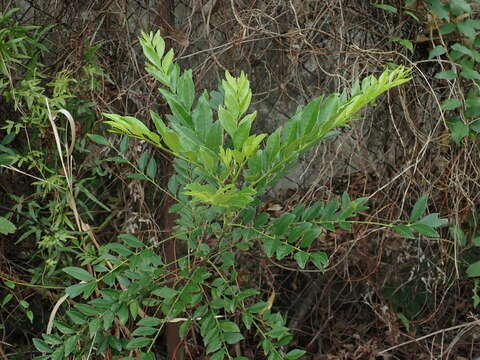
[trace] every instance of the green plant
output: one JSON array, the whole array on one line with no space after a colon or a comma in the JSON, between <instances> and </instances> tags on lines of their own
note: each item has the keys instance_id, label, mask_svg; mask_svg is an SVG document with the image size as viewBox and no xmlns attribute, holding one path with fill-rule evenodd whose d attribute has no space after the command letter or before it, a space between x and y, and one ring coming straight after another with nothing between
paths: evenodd
<instances>
[{"instance_id":1,"label":"green plant","mask_svg":"<svg viewBox=\"0 0 480 360\"><path fill-rule=\"evenodd\" d=\"M447 123L452 141L458 145L466 138L476 140L480 130L480 97L479 88L480 74L477 70L480 61L478 28L480 30L480 22L476 17L475 8L471 6L478 1L454 0L443 1L437 0L428 0L426 6L431 16L429 25L433 30L430 35L432 46L428 56L428 60L437 60L442 70L435 74L434 78L443 83L448 85L450 96L442 101L441 107L449 116ZM480 263L476 249L480 243L476 235L477 220L474 212L465 224L455 224L449 227L450 237L454 242L464 253L464 258L468 265L466 272L467 276L475 278L480 276ZM478 280L474 280L474 307L478 306L480 299L477 294ZM468 237L464 230L473 231ZM417 16L416 20L420 21Z\"/></svg>"},{"instance_id":2,"label":"green plant","mask_svg":"<svg viewBox=\"0 0 480 360\"><path fill-rule=\"evenodd\" d=\"M480 40L477 36L477 31L480 27L480 21L475 19L473 11L468 1L462 0L452 0L445 3L438 1L430 1L429 9L435 17L435 24L438 30L438 39L429 54L429 59L440 59L444 58L449 61L445 67L441 61L442 70L435 75L436 79L447 82L453 90L454 96L442 101L442 109L446 111L456 111L458 115L452 116L446 121L451 133L452 140L458 145L465 137L470 136L475 139L480 130L480 98L478 88L480 76L476 69L477 65L480 60L480 54L477 49L480 45Z\"/></svg>"},{"instance_id":3,"label":"green plant","mask_svg":"<svg viewBox=\"0 0 480 360\"><path fill-rule=\"evenodd\" d=\"M166 52L164 40L157 34L143 34L140 41L148 61L146 69L162 86L160 90L172 113L165 122L160 115L151 111L155 132L135 117L105 114L112 131L148 142L173 156L175 173L168 182L168 194L177 201L170 209L177 217L174 233L158 243L147 246L132 234L121 234L118 240L101 246L96 255L82 258L87 270L77 266L66 267L62 271L78 282L66 288L66 295L71 299L62 321L51 318L51 326L43 338L33 340L37 349L44 354L36 359L56 359L104 353L108 348L115 358L130 359L155 359L152 350L157 339L168 322L180 322L180 336L185 339L191 332L199 332L209 359L245 359L235 345L247 336L256 336L266 359L297 359L305 353L300 349L286 349L292 338L284 316L272 310L272 300L265 302L261 292L241 277L242 259L255 252L277 260L293 258L301 269L312 266L323 272L328 264L328 255L315 249L315 241L321 233L339 228L350 230L356 222L389 227L402 236L413 238L415 232L429 236L439 236L434 229L444 224L437 214L423 215L427 207L427 196L417 200L408 223L382 224L355 219L358 213L366 209L366 198L351 200L346 193L341 199L307 206L302 204L276 218L261 210L263 193L297 164L299 155L336 133L336 128L346 126L360 110L384 92L409 80L410 71L402 67L386 70L377 78L371 76L354 83L351 92L318 97L302 108L282 127L270 134L251 134L251 128L257 112L248 113L252 96L247 77L243 73L237 78L226 72L220 91L204 92L196 98L191 69L183 72L174 61L173 49ZM183 241L187 250L173 262L179 267L176 272L154 249L173 238ZM154 181L156 166L148 152L138 162L139 178ZM92 140L102 145L113 146L107 139L99 135L91 135ZM122 142L123 147L111 161L127 161L122 157L127 143ZM117 328L123 335L110 333L113 327Z\"/></svg>"},{"instance_id":4,"label":"green plant","mask_svg":"<svg viewBox=\"0 0 480 360\"><path fill-rule=\"evenodd\" d=\"M478 228L480 217L477 210L473 210L464 223L456 223L449 227L449 234L451 239L454 243L461 255L462 262L465 267L465 272L468 277L473 279L473 284L472 297L474 308L478 307L480 300L479 292L480 282L480 262L479 258L480 238L480 234Z\"/></svg>"},{"instance_id":5,"label":"green plant","mask_svg":"<svg viewBox=\"0 0 480 360\"><path fill-rule=\"evenodd\" d=\"M2 117L0 132L0 191L0 236L6 239L6 249L23 248L24 255L14 264L21 276L1 268L0 277L3 283L1 300L3 329L7 335L11 330L11 325L27 318L29 323L40 322L42 317L34 311L33 303L29 298L31 289L41 292L47 289L65 288L57 283L58 267L62 268L69 265L75 258L89 255L92 245L83 241L85 234L76 221L79 212L85 221L96 225L98 209L110 211L91 189L103 188L106 175L97 164L82 163L84 153L88 152L87 139L76 128L72 119L67 127L61 119L53 119L69 113L64 110L75 107L75 119L86 131L93 125L91 104L82 99L82 94L88 90L93 79L101 76L98 69L86 80L76 81L72 72L62 70L52 74L45 73L41 62L43 54L48 50L41 40L51 28L26 25L20 25L15 19L18 8L0 14L0 89ZM87 64L94 66L94 50L88 54ZM74 171L87 175L81 179L74 178ZM53 140L55 131L59 137ZM63 149L63 140L68 145ZM29 280L18 280L23 277Z\"/></svg>"},{"instance_id":6,"label":"green plant","mask_svg":"<svg viewBox=\"0 0 480 360\"><path fill-rule=\"evenodd\" d=\"M475 140L480 132L480 96L479 89L480 73L476 70L480 61L480 54L478 50L480 46L480 38L476 35L480 25L480 20L476 19L474 9L471 5L478 1L456 0L443 1L439 0L429 0L424 3L428 13L427 20L422 21L410 7L415 1L406 1L401 13L411 16L418 22L424 24L426 28L432 29L427 39L431 42L432 46L427 59L433 61L437 60L441 70L435 74L434 78L443 84L447 85L450 91L448 97L441 102L441 109L449 115L446 124L450 131L452 141L457 145L461 143L463 139L469 137ZM391 41L397 41L414 53L412 41L406 39L395 38ZM375 6L389 12L398 13L397 8L382 4L376 4Z\"/></svg>"},{"instance_id":7,"label":"green plant","mask_svg":"<svg viewBox=\"0 0 480 360\"><path fill-rule=\"evenodd\" d=\"M400 13L411 16L423 29L423 33L415 39L405 39L403 45L406 47L415 43L418 48L423 44L429 44L428 58L419 59L418 64L424 63L435 66L436 71L431 85L440 95L440 107L445 118L447 130L444 139L450 139L456 145L467 145L467 141L471 140L474 150L480 129L480 74L478 70L480 59L480 39L478 32L480 25L478 18L478 1L462 0L432 0L418 1L406 0L403 7L398 8L383 4L374 5L390 13ZM480 302L479 291L480 264L479 255L480 238L477 231L478 217L475 210L465 221L459 219L460 214L455 214L455 221L447 230L452 245L447 246L448 255L455 260L455 273L463 278L465 275L473 280L473 304L476 308ZM416 311L416 303L412 307L413 311L405 311L408 295L397 290L396 297L388 296L394 309L403 307L404 314L408 316ZM454 152L467 150L468 146L461 149L453 147ZM442 271L447 266L443 262ZM415 300L415 296L410 296L410 300ZM413 46L408 49L414 52ZM417 296L421 293L416 289Z\"/></svg>"}]
</instances>

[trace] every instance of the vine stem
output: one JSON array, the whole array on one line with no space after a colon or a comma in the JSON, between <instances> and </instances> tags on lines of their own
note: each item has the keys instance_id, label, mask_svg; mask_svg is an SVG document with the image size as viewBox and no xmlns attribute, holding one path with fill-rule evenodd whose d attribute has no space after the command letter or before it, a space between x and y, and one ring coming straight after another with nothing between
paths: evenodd
<instances>
[{"instance_id":1,"label":"vine stem","mask_svg":"<svg viewBox=\"0 0 480 360\"><path fill-rule=\"evenodd\" d=\"M444 329L439 330L418 338L413 339L391 347L386 349L379 352L378 355L383 355L393 350L404 346L412 343L421 341L433 336L446 332L462 328L475 326L476 325L480 325L480 320L477 320L454 326Z\"/></svg>"}]
</instances>

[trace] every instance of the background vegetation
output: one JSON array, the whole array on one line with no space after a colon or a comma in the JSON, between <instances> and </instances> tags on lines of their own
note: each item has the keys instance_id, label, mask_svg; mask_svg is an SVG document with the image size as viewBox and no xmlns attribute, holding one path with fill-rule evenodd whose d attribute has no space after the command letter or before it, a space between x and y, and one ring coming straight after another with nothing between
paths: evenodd
<instances>
[{"instance_id":1,"label":"background vegetation","mask_svg":"<svg viewBox=\"0 0 480 360\"><path fill-rule=\"evenodd\" d=\"M228 299L243 297L252 314L262 319L275 351L254 331L248 330L248 311L235 308L212 338L222 338L222 349L237 358L367 359L381 354L395 358L472 358L478 355L478 317L480 262L477 228L479 197L478 140L480 129L478 2L461 0L389 1L374 3L359 1L107 1L71 2L43 1L0 1L0 228L1 326L0 357L11 359L48 358L166 358L176 343L183 359L223 357L206 339L213 324L163 323L163 306L172 305L176 268L168 268L162 286L149 282L174 252L188 251L170 240L176 228L167 191L177 192L170 178L183 164L172 167L172 156L145 141L107 134L102 113L129 115L141 119L153 130L149 112L171 113L155 81L143 68L148 59L142 54L141 31L160 31L182 69L191 69L196 91L217 89L227 70L238 77L242 69L248 76L252 90L251 108L258 111L253 133L271 133L314 97L350 89L356 80L379 74L392 63L412 67L412 80L378 98L376 106L363 111L360 118L335 138L321 143L299 157L300 166L262 195L253 216L265 214L288 222L289 215L302 216L318 201L327 205L336 199L341 210L353 199L368 198L369 210L358 208L351 226L340 226L313 234L308 253L317 254L309 264L296 254L269 253L268 247L239 248L233 253L237 281L252 291L240 295L209 279L210 298L222 298L213 308L229 312ZM413 233L396 225L420 220L426 210L431 228ZM199 284L208 279L200 272L180 275ZM189 297L194 323L207 313L195 314L194 286ZM272 224L275 235L284 236L282 221ZM185 336L180 342L174 337L179 332ZM230 258L221 258L228 269ZM216 245L213 236L206 245ZM97 312L102 306L111 312ZM127 263L135 268L120 268Z\"/></svg>"}]
</instances>

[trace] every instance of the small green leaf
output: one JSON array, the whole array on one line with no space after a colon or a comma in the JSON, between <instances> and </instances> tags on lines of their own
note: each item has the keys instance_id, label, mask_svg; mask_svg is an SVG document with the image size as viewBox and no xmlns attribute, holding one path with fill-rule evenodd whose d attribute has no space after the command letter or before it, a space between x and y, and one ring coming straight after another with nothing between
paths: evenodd
<instances>
[{"instance_id":1,"label":"small green leaf","mask_svg":"<svg viewBox=\"0 0 480 360\"><path fill-rule=\"evenodd\" d=\"M117 237L120 239L128 246L136 249L145 247L145 246L136 236L129 234L121 234Z\"/></svg>"},{"instance_id":2,"label":"small green leaf","mask_svg":"<svg viewBox=\"0 0 480 360\"><path fill-rule=\"evenodd\" d=\"M119 146L119 149L122 154L125 154L127 152L129 143L129 138L127 136L123 136Z\"/></svg>"},{"instance_id":3,"label":"small green leaf","mask_svg":"<svg viewBox=\"0 0 480 360\"><path fill-rule=\"evenodd\" d=\"M220 337L221 336L215 336L209 341L206 349L206 353L209 354L214 352L218 350L222 345L222 341Z\"/></svg>"},{"instance_id":4,"label":"small green leaf","mask_svg":"<svg viewBox=\"0 0 480 360\"><path fill-rule=\"evenodd\" d=\"M149 336L155 334L158 330L158 329L151 327L139 327L132 332L132 336Z\"/></svg>"},{"instance_id":5,"label":"small green leaf","mask_svg":"<svg viewBox=\"0 0 480 360\"><path fill-rule=\"evenodd\" d=\"M32 311L31 310L27 310L26 313L26 315L28 319L31 322L29 323L33 323L33 318L34 316Z\"/></svg>"},{"instance_id":6,"label":"small green leaf","mask_svg":"<svg viewBox=\"0 0 480 360\"><path fill-rule=\"evenodd\" d=\"M418 223L424 224L433 228L435 228L439 227L448 223L448 219L441 219L438 217L438 213L432 213L419 220Z\"/></svg>"},{"instance_id":7,"label":"small green leaf","mask_svg":"<svg viewBox=\"0 0 480 360\"><path fill-rule=\"evenodd\" d=\"M473 131L478 134L480 133L480 120L477 120L475 121L469 125L469 128Z\"/></svg>"},{"instance_id":8,"label":"small green leaf","mask_svg":"<svg viewBox=\"0 0 480 360\"><path fill-rule=\"evenodd\" d=\"M310 255L308 252L300 251L294 255L294 259L295 259L298 265L301 269L304 269L310 257Z\"/></svg>"},{"instance_id":9,"label":"small green leaf","mask_svg":"<svg viewBox=\"0 0 480 360\"><path fill-rule=\"evenodd\" d=\"M256 112L253 113L248 115L244 117L233 134L232 137L233 142L236 149L241 149L246 141L250 133L251 126L256 116Z\"/></svg>"},{"instance_id":10,"label":"small green leaf","mask_svg":"<svg viewBox=\"0 0 480 360\"><path fill-rule=\"evenodd\" d=\"M279 239L273 238L266 238L264 239L263 240L263 248L265 252L268 257L272 257L273 255L276 251L280 243Z\"/></svg>"},{"instance_id":11,"label":"small green leaf","mask_svg":"<svg viewBox=\"0 0 480 360\"><path fill-rule=\"evenodd\" d=\"M471 14L472 10L467 1L463 0L449 0L450 9L454 15L458 16L462 15L465 13Z\"/></svg>"},{"instance_id":12,"label":"small green leaf","mask_svg":"<svg viewBox=\"0 0 480 360\"><path fill-rule=\"evenodd\" d=\"M285 359L288 360L295 360L299 358L305 354L306 352L307 351L297 349L293 349L295 350L292 350L285 355Z\"/></svg>"},{"instance_id":13,"label":"small green leaf","mask_svg":"<svg viewBox=\"0 0 480 360\"><path fill-rule=\"evenodd\" d=\"M407 331L410 331L410 322L407 317L403 314L402 313L398 313L397 315L400 320L401 320Z\"/></svg>"},{"instance_id":14,"label":"small green leaf","mask_svg":"<svg viewBox=\"0 0 480 360\"><path fill-rule=\"evenodd\" d=\"M464 66L462 71L460 74L460 76L466 79L473 80L480 80L480 73L479 73L475 70L472 69L472 68Z\"/></svg>"},{"instance_id":15,"label":"small green leaf","mask_svg":"<svg viewBox=\"0 0 480 360\"><path fill-rule=\"evenodd\" d=\"M266 333L267 336L275 339L279 339L288 334L289 330L289 329L284 326L278 325L274 326L271 330Z\"/></svg>"},{"instance_id":16,"label":"small green leaf","mask_svg":"<svg viewBox=\"0 0 480 360\"><path fill-rule=\"evenodd\" d=\"M284 213L281 217L273 221L272 226L273 233L276 235L283 235L287 230L289 225L294 221L296 217L294 214L290 213Z\"/></svg>"},{"instance_id":17,"label":"small green leaf","mask_svg":"<svg viewBox=\"0 0 480 360\"><path fill-rule=\"evenodd\" d=\"M178 291L167 287L163 287L153 291L152 294L163 298L167 300L169 300L176 296L178 292Z\"/></svg>"},{"instance_id":18,"label":"small green leaf","mask_svg":"<svg viewBox=\"0 0 480 360\"><path fill-rule=\"evenodd\" d=\"M428 3L428 8L440 19L448 18L449 14L449 13L445 5L439 0L429 0Z\"/></svg>"},{"instance_id":19,"label":"small green leaf","mask_svg":"<svg viewBox=\"0 0 480 360\"><path fill-rule=\"evenodd\" d=\"M454 241L460 245L462 247L466 245L467 239L467 238L465 234L461 228L457 225L452 225L454 226L449 227L449 233Z\"/></svg>"},{"instance_id":20,"label":"small green leaf","mask_svg":"<svg viewBox=\"0 0 480 360\"><path fill-rule=\"evenodd\" d=\"M328 263L329 262L327 254L324 252L317 252L312 254L311 255L311 260L312 262L318 269L323 271L325 267Z\"/></svg>"},{"instance_id":21,"label":"small green leaf","mask_svg":"<svg viewBox=\"0 0 480 360\"><path fill-rule=\"evenodd\" d=\"M3 216L0 216L0 234L6 235L11 234L13 234L16 230L16 226Z\"/></svg>"},{"instance_id":22,"label":"small green leaf","mask_svg":"<svg viewBox=\"0 0 480 360\"><path fill-rule=\"evenodd\" d=\"M404 10L403 12L404 14L409 16L416 20L419 24L421 21L417 15L411 11L409 10Z\"/></svg>"},{"instance_id":23,"label":"small green leaf","mask_svg":"<svg viewBox=\"0 0 480 360\"><path fill-rule=\"evenodd\" d=\"M147 166L146 173L149 178L154 179L156 175L157 171L157 165L156 161L152 156Z\"/></svg>"},{"instance_id":24,"label":"small green leaf","mask_svg":"<svg viewBox=\"0 0 480 360\"><path fill-rule=\"evenodd\" d=\"M428 195L424 195L417 200L412 210L410 217L410 222L418 221L425 211L427 207L428 197Z\"/></svg>"},{"instance_id":25,"label":"small green leaf","mask_svg":"<svg viewBox=\"0 0 480 360\"><path fill-rule=\"evenodd\" d=\"M447 121L447 124L451 132L451 136L454 143L458 145L469 133L469 126L463 122L463 120L459 117L453 117Z\"/></svg>"},{"instance_id":26,"label":"small green leaf","mask_svg":"<svg viewBox=\"0 0 480 360\"><path fill-rule=\"evenodd\" d=\"M311 228L312 224L308 222L304 222L296 226L289 232L288 241L289 243L293 243L297 241L303 234L303 233Z\"/></svg>"},{"instance_id":27,"label":"small green leaf","mask_svg":"<svg viewBox=\"0 0 480 360\"><path fill-rule=\"evenodd\" d=\"M406 238L415 239L415 237L412 231L409 226L405 225L396 225L392 227L394 231L398 233L401 236Z\"/></svg>"},{"instance_id":28,"label":"small green leaf","mask_svg":"<svg viewBox=\"0 0 480 360\"><path fill-rule=\"evenodd\" d=\"M453 33L456 29L456 25L453 23L448 22L443 24L440 27L440 33L443 35L447 35Z\"/></svg>"},{"instance_id":29,"label":"small green leaf","mask_svg":"<svg viewBox=\"0 0 480 360\"><path fill-rule=\"evenodd\" d=\"M140 337L138 338L134 338L128 342L125 348L128 350L132 350L144 347L150 344L151 344L152 340L148 338Z\"/></svg>"},{"instance_id":30,"label":"small green leaf","mask_svg":"<svg viewBox=\"0 0 480 360\"><path fill-rule=\"evenodd\" d=\"M89 298L95 290L97 287L97 283L96 281L92 281L94 282L87 283L85 287L83 289L83 293L82 298L85 299Z\"/></svg>"},{"instance_id":31,"label":"small green leaf","mask_svg":"<svg viewBox=\"0 0 480 360\"><path fill-rule=\"evenodd\" d=\"M88 137L94 142L100 145L109 146L111 146L110 142L104 137L100 135L94 134L87 134Z\"/></svg>"},{"instance_id":32,"label":"small green leaf","mask_svg":"<svg viewBox=\"0 0 480 360\"><path fill-rule=\"evenodd\" d=\"M111 251L121 256L127 257L128 256L132 254L132 251L122 244L115 242L111 242L103 247L103 248Z\"/></svg>"},{"instance_id":33,"label":"small green leaf","mask_svg":"<svg viewBox=\"0 0 480 360\"><path fill-rule=\"evenodd\" d=\"M448 111L453 110L461 106L462 105L461 101L457 98L449 98L442 102L441 107L442 110Z\"/></svg>"},{"instance_id":34,"label":"small green leaf","mask_svg":"<svg viewBox=\"0 0 480 360\"><path fill-rule=\"evenodd\" d=\"M154 354L155 353L149 352L150 353L141 352L140 355L140 360L155 360L156 358Z\"/></svg>"},{"instance_id":35,"label":"small green leaf","mask_svg":"<svg viewBox=\"0 0 480 360\"><path fill-rule=\"evenodd\" d=\"M226 354L224 350L222 350L215 352L216 353L210 355L209 360L224 360Z\"/></svg>"},{"instance_id":36,"label":"small green leaf","mask_svg":"<svg viewBox=\"0 0 480 360\"><path fill-rule=\"evenodd\" d=\"M433 77L436 79L443 80L451 80L455 79L457 75L456 74L453 70L445 70L447 71L443 71L436 73L437 74Z\"/></svg>"},{"instance_id":37,"label":"small green leaf","mask_svg":"<svg viewBox=\"0 0 480 360\"><path fill-rule=\"evenodd\" d=\"M241 333L237 332L228 332L224 333L224 338L228 345L229 344L235 344L244 339L243 335Z\"/></svg>"},{"instance_id":38,"label":"small green leaf","mask_svg":"<svg viewBox=\"0 0 480 360\"><path fill-rule=\"evenodd\" d=\"M432 59L435 57L445 54L448 51L441 45L437 45L439 46L435 46L432 50L430 50L428 58L431 59Z\"/></svg>"},{"instance_id":39,"label":"small green leaf","mask_svg":"<svg viewBox=\"0 0 480 360\"><path fill-rule=\"evenodd\" d=\"M232 138L237 128L237 125L233 116L222 104L218 109L218 115L220 123L223 129L224 129Z\"/></svg>"},{"instance_id":40,"label":"small green leaf","mask_svg":"<svg viewBox=\"0 0 480 360\"><path fill-rule=\"evenodd\" d=\"M308 248L313 242L321 234L322 230L320 227L315 227L305 232L302 240L300 244L301 249L302 248Z\"/></svg>"},{"instance_id":41,"label":"small green leaf","mask_svg":"<svg viewBox=\"0 0 480 360\"><path fill-rule=\"evenodd\" d=\"M87 271L81 268L75 267L66 267L61 270L74 278L78 280L90 282L96 279Z\"/></svg>"},{"instance_id":42,"label":"small green leaf","mask_svg":"<svg viewBox=\"0 0 480 360\"><path fill-rule=\"evenodd\" d=\"M476 94L472 94L468 96L465 101L465 104L467 108L471 108L480 107L480 97L475 95Z\"/></svg>"},{"instance_id":43,"label":"small green leaf","mask_svg":"<svg viewBox=\"0 0 480 360\"><path fill-rule=\"evenodd\" d=\"M223 320L221 321L220 322L220 328L221 328L223 332L232 332L230 333L240 332L238 325L231 321Z\"/></svg>"},{"instance_id":44,"label":"small green leaf","mask_svg":"<svg viewBox=\"0 0 480 360\"><path fill-rule=\"evenodd\" d=\"M247 224L251 222L254 218L256 214L255 208L251 207L247 207L240 212L240 216L241 216L244 223L245 224Z\"/></svg>"},{"instance_id":45,"label":"small green leaf","mask_svg":"<svg viewBox=\"0 0 480 360\"><path fill-rule=\"evenodd\" d=\"M375 7L386 11L392 13L396 13L398 12L397 8L394 7L389 5L383 4L371 4Z\"/></svg>"},{"instance_id":46,"label":"small green leaf","mask_svg":"<svg viewBox=\"0 0 480 360\"><path fill-rule=\"evenodd\" d=\"M76 333L75 330L71 329L67 324L57 321L54 321L55 328L63 334L67 335L71 335Z\"/></svg>"},{"instance_id":47,"label":"small green leaf","mask_svg":"<svg viewBox=\"0 0 480 360\"><path fill-rule=\"evenodd\" d=\"M162 320L158 318L154 317L146 317L138 321L137 325L139 326L143 326L154 327L160 325L162 322Z\"/></svg>"},{"instance_id":48,"label":"small green leaf","mask_svg":"<svg viewBox=\"0 0 480 360\"><path fill-rule=\"evenodd\" d=\"M261 343L263 351L268 354L271 350L273 346L272 342L266 338ZM275 360L277 360L276 358Z\"/></svg>"},{"instance_id":49,"label":"small green leaf","mask_svg":"<svg viewBox=\"0 0 480 360\"><path fill-rule=\"evenodd\" d=\"M119 156L114 156L116 157L109 157L104 159L104 161L111 162L120 163L128 163L128 160L125 159Z\"/></svg>"},{"instance_id":50,"label":"small green leaf","mask_svg":"<svg viewBox=\"0 0 480 360\"><path fill-rule=\"evenodd\" d=\"M79 303L74 306L76 310L80 311L83 314L90 317L93 316L95 316L103 312L99 309L90 305L81 303Z\"/></svg>"},{"instance_id":51,"label":"small green leaf","mask_svg":"<svg viewBox=\"0 0 480 360\"><path fill-rule=\"evenodd\" d=\"M414 48L413 43L409 40L396 37L394 38L392 38L391 41L397 42L407 49L408 50L413 54L414 50Z\"/></svg>"},{"instance_id":52,"label":"small green leaf","mask_svg":"<svg viewBox=\"0 0 480 360\"><path fill-rule=\"evenodd\" d=\"M246 312L242 314L242 321L245 326L247 330L250 330L253 323L253 317L251 313L250 312Z\"/></svg>"},{"instance_id":53,"label":"small green leaf","mask_svg":"<svg viewBox=\"0 0 480 360\"><path fill-rule=\"evenodd\" d=\"M473 246L478 247L480 247L480 236L477 236L473 238L472 242Z\"/></svg>"},{"instance_id":54,"label":"small green leaf","mask_svg":"<svg viewBox=\"0 0 480 360\"><path fill-rule=\"evenodd\" d=\"M478 261L474 263L469 265L466 271L467 275L470 277L480 277L480 261Z\"/></svg>"},{"instance_id":55,"label":"small green leaf","mask_svg":"<svg viewBox=\"0 0 480 360\"><path fill-rule=\"evenodd\" d=\"M64 360L64 349L65 348L62 347L58 348L50 355L51 359L52 360Z\"/></svg>"},{"instance_id":56,"label":"small green leaf","mask_svg":"<svg viewBox=\"0 0 480 360\"><path fill-rule=\"evenodd\" d=\"M265 212L264 212L260 214L255 218L254 225L256 227L260 227L264 225L268 222L269 216L269 214Z\"/></svg>"},{"instance_id":57,"label":"small green leaf","mask_svg":"<svg viewBox=\"0 0 480 360\"><path fill-rule=\"evenodd\" d=\"M86 290L88 287L89 289L89 283L80 283L67 287L65 290L66 294L71 298L75 298L76 297Z\"/></svg>"},{"instance_id":58,"label":"small green leaf","mask_svg":"<svg viewBox=\"0 0 480 360\"><path fill-rule=\"evenodd\" d=\"M68 310L67 313L68 318L76 325L83 325L87 322L85 316L81 313L77 311L73 310Z\"/></svg>"},{"instance_id":59,"label":"small green leaf","mask_svg":"<svg viewBox=\"0 0 480 360\"><path fill-rule=\"evenodd\" d=\"M132 318L135 320L139 312L140 306L137 300L133 300L129 305L129 310Z\"/></svg>"},{"instance_id":60,"label":"small green leaf","mask_svg":"<svg viewBox=\"0 0 480 360\"><path fill-rule=\"evenodd\" d=\"M101 320L100 318L96 318L89 322L88 330L90 338L93 338L101 327Z\"/></svg>"},{"instance_id":61,"label":"small green leaf","mask_svg":"<svg viewBox=\"0 0 480 360\"><path fill-rule=\"evenodd\" d=\"M450 52L450 56L454 59L451 59L454 61L458 59L463 55L465 55L473 59L475 59L476 58L474 50L473 50L466 46L460 43L456 43L451 46L451 49L459 53L458 54L458 55L454 57L452 52Z\"/></svg>"},{"instance_id":62,"label":"small green leaf","mask_svg":"<svg viewBox=\"0 0 480 360\"><path fill-rule=\"evenodd\" d=\"M294 247L291 245L282 243L276 250L276 256L277 260L281 260L291 253L292 251L293 253Z\"/></svg>"},{"instance_id":63,"label":"small green leaf","mask_svg":"<svg viewBox=\"0 0 480 360\"><path fill-rule=\"evenodd\" d=\"M167 129L165 133L163 136L163 140L165 143L171 150L173 152L176 154L179 154L183 152L183 146L182 146L178 136L175 132L168 130Z\"/></svg>"},{"instance_id":64,"label":"small green leaf","mask_svg":"<svg viewBox=\"0 0 480 360\"><path fill-rule=\"evenodd\" d=\"M49 334L42 334L42 336L46 344L47 343L49 345L59 345L63 344L63 340L64 341L60 336Z\"/></svg>"},{"instance_id":65,"label":"small green leaf","mask_svg":"<svg viewBox=\"0 0 480 360\"><path fill-rule=\"evenodd\" d=\"M147 165L148 160L150 159L150 155L149 151L144 151L140 157L137 164L140 171L144 171Z\"/></svg>"},{"instance_id":66,"label":"small green leaf","mask_svg":"<svg viewBox=\"0 0 480 360\"><path fill-rule=\"evenodd\" d=\"M113 311L109 310L104 313L102 318L103 322L103 329L105 330L109 330L112 326L115 315L115 314Z\"/></svg>"},{"instance_id":67,"label":"small green leaf","mask_svg":"<svg viewBox=\"0 0 480 360\"><path fill-rule=\"evenodd\" d=\"M33 343L36 349L41 352L44 353L51 353L53 350L42 340L35 338L33 339Z\"/></svg>"},{"instance_id":68,"label":"small green leaf","mask_svg":"<svg viewBox=\"0 0 480 360\"><path fill-rule=\"evenodd\" d=\"M187 69L179 79L177 86L177 94L181 99L183 104L187 110L190 110L194 101L195 93L194 84L192 78L192 71Z\"/></svg>"},{"instance_id":69,"label":"small green leaf","mask_svg":"<svg viewBox=\"0 0 480 360\"><path fill-rule=\"evenodd\" d=\"M10 280L4 279L3 281L6 286L11 289L14 289L15 288L15 284L14 282Z\"/></svg>"},{"instance_id":70,"label":"small green leaf","mask_svg":"<svg viewBox=\"0 0 480 360\"><path fill-rule=\"evenodd\" d=\"M20 299L19 304L25 309L29 308L30 304L26 301L25 300L21 300Z\"/></svg>"},{"instance_id":71,"label":"small green leaf","mask_svg":"<svg viewBox=\"0 0 480 360\"><path fill-rule=\"evenodd\" d=\"M456 24L459 31L462 33L467 37L472 40L475 39L475 38L477 34L475 28L475 24L471 22L473 21L469 19L464 21L463 21Z\"/></svg>"},{"instance_id":72,"label":"small green leaf","mask_svg":"<svg viewBox=\"0 0 480 360\"><path fill-rule=\"evenodd\" d=\"M78 340L78 336L76 335L69 337L66 341L65 339L64 352L65 352L64 355L67 356L71 354L74 350L76 346Z\"/></svg>"},{"instance_id":73,"label":"small green leaf","mask_svg":"<svg viewBox=\"0 0 480 360\"><path fill-rule=\"evenodd\" d=\"M121 325L125 325L127 322L129 318L129 311L128 307L126 303L123 303L122 305L116 314L118 318Z\"/></svg>"},{"instance_id":74,"label":"small green leaf","mask_svg":"<svg viewBox=\"0 0 480 360\"><path fill-rule=\"evenodd\" d=\"M9 303L13 297L13 294L7 294L3 299L1 305L1 307L3 307Z\"/></svg>"},{"instance_id":75,"label":"small green leaf","mask_svg":"<svg viewBox=\"0 0 480 360\"><path fill-rule=\"evenodd\" d=\"M188 320L183 322L180 327L179 330L179 334L182 339L184 339L188 333L189 329L190 329L191 321L189 318Z\"/></svg>"},{"instance_id":76,"label":"small green leaf","mask_svg":"<svg viewBox=\"0 0 480 360\"><path fill-rule=\"evenodd\" d=\"M416 231L422 235L430 237L439 237L439 234L431 227L424 224L416 223L411 225L411 228Z\"/></svg>"},{"instance_id":77,"label":"small green leaf","mask_svg":"<svg viewBox=\"0 0 480 360\"><path fill-rule=\"evenodd\" d=\"M264 301L251 305L248 309L248 311L251 313L259 313L269 307L269 304L266 302L262 302Z\"/></svg>"}]
</instances>

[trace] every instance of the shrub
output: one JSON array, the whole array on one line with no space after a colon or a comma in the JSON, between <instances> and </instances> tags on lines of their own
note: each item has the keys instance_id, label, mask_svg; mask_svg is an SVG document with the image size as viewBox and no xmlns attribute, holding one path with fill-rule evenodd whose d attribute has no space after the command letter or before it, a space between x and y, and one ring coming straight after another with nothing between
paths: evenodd
<instances>
[{"instance_id":1,"label":"shrub","mask_svg":"<svg viewBox=\"0 0 480 360\"><path fill-rule=\"evenodd\" d=\"M350 231L355 222L391 228L403 237L412 238L415 232L430 236L438 235L434 229L444 223L437 214L423 215L427 206L427 197L422 197L416 204L408 222L392 224L369 223L355 218L359 212L367 209L365 198L351 200L347 194L326 203L318 202L309 206L301 204L277 217L261 210L263 206L262 195L298 163L299 156L320 142L336 136L338 128L347 126L361 109L385 92L408 81L411 71L401 66L385 70L378 78L371 76L354 83L350 92L318 97L297 111L287 123L270 134L252 134L251 129L257 112L248 112L252 96L246 74L234 77L227 72L218 91L203 91L197 98L191 70L184 71L175 63L173 49L166 52L164 40L157 34L143 34L140 41L148 61L146 69L161 85L160 91L172 112L164 118L155 112L150 113L155 130L151 130L141 121L133 117L105 113L111 131L145 141L172 155L175 172L164 191L176 201L170 209L176 216L176 226L171 236L163 239L161 243L176 239L185 243L185 252L177 255L175 271L155 250L160 244L145 244L132 234L119 235L119 241L100 246L97 256L83 261L88 270L73 265L62 270L78 282L65 290L69 299L77 299L67 311L65 321L50 320L51 329L40 339L35 339L36 349L45 354L38 359L57 359L74 355L104 353L108 348L117 357L133 360L135 353L142 359L155 359L152 350L156 340L167 323L181 323L179 334L184 339L189 333L198 332L203 340L205 352L210 359L245 359L234 346L247 336L254 336L267 359L298 359L305 351L286 348L292 339L285 316L273 310L274 293L266 300L258 289L241 276L240 268L245 257L257 254L280 261L288 257L293 258L301 269L312 267L322 273L328 264L327 253L314 250L315 241L321 233L339 228ZM150 161L144 160L137 178L154 181L156 165ZM101 135L92 135L92 140L104 145L111 143Z\"/></svg>"}]
</instances>

